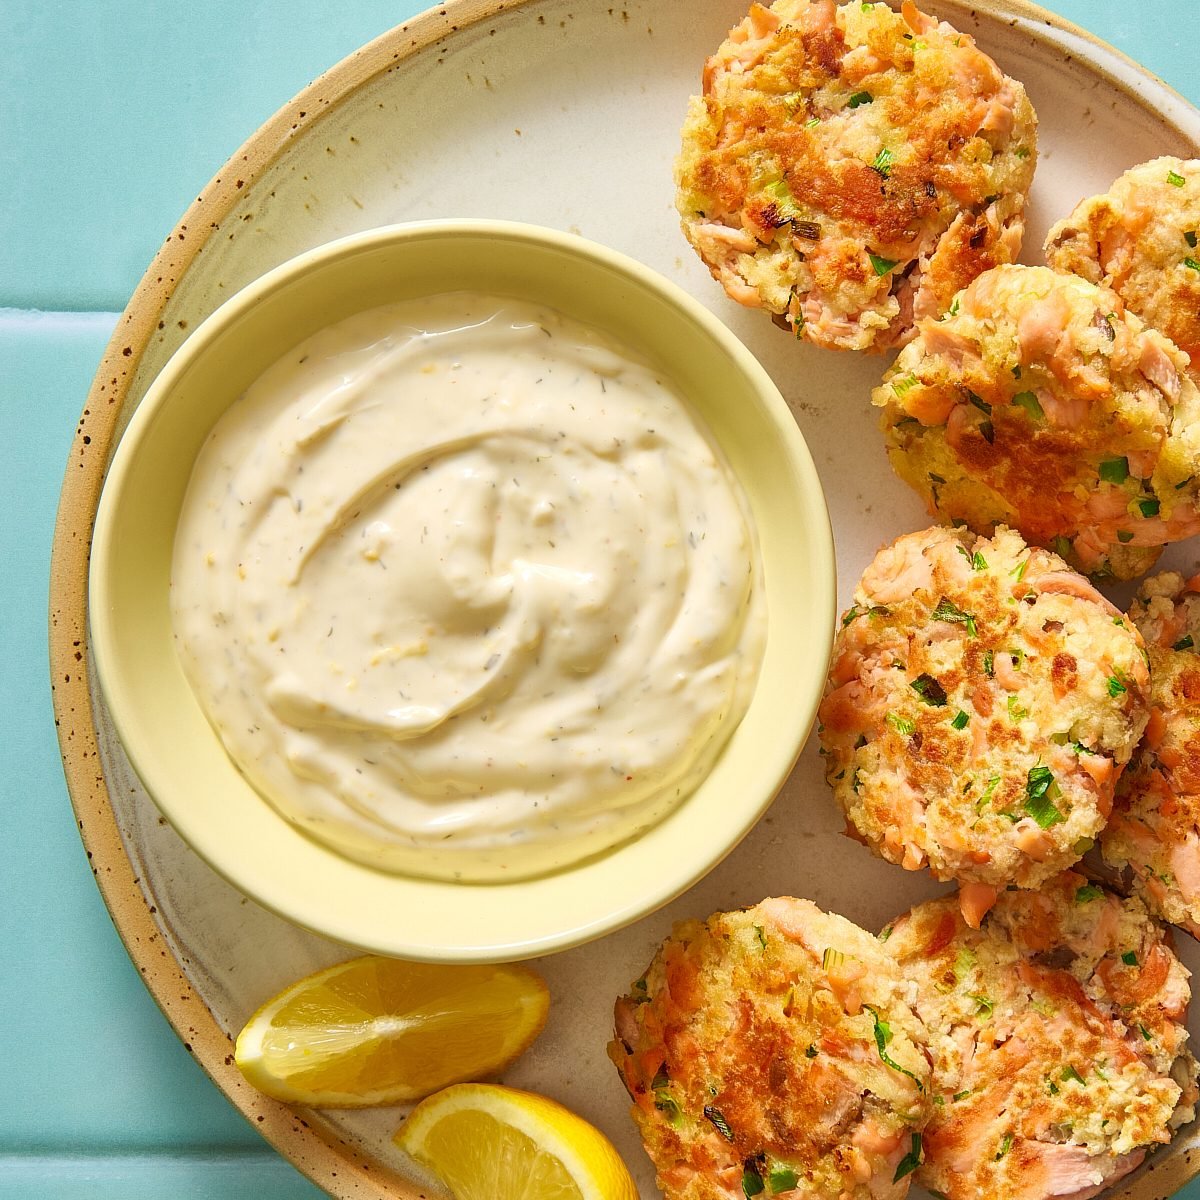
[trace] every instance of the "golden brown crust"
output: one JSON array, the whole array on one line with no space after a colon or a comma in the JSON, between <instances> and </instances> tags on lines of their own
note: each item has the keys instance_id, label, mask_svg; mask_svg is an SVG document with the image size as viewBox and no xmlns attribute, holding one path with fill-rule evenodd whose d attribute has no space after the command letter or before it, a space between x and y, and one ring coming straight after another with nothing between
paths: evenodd
<instances>
[{"instance_id":1,"label":"golden brown crust","mask_svg":"<svg viewBox=\"0 0 1200 1200\"><path fill-rule=\"evenodd\" d=\"M1200 937L1200 577L1187 580L1173 572L1146 580L1129 614L1149 642L1152 681L1151 714L1144 739L1118 785L1113 817L1100 842L1104 857L1112 867L1129 873L1131 885L1152 912Z\"/></svg>"},{"instance_id":2,"label":"golden brown crust","mask_svg":"<svg viewBox=\"0 0 1200 1200\"><path fill-rule=\"evenodd\" d=\"M1148 675L1140 636L1097 591L1050 552L1028 548L1016 534L1003 529L991 540L936 527L902 537L881 552L865 573L837 637L826 695L820 710L820 733L828 780L853 832L885 858L914 870L927 864L937 877L987 885L1033 887L1079 859L1108 819L1117 771L1129 758L1145 724Z\"/></svg>"},{"instance_id":3,"label":"golden brown crust","mask_svg":"<svg viewBox=\"0 0 1200 1200\"><path fill-rule=\"evenodd\" d=\"M1003 75L969 37L905 4L901 15L883 3L834 5L832 0L777 0L769 9L757 4L705 65L703 95L692 100L676 171L684 233L734 300L778 314L798 335L827 347L883 350L911 336L914 315L939 314L957 290L987 266L1014 260L1020 246L1025 199L1036 160L1036 119L1021 85Z\"/></svg>"},{"instance_id":4,"label":"golden brown crust","mask_svg":"<svg viewBox=\"0 0 1200 1200\"><path fill-rule=\"evenodd\" d=\"M1148 569L1164 544L1200 532L1200 393L1187 374L1187 359L1161 334L1145 326L1111 290L1048 269L1005 265L983 273L962 292L945 319L920 321L917 339L905 349L872 398L884 411L883 424L891 461L901 477L923 495L935 516L985 532L1002 523L1018 528L1029 541L1057 549L1072 565L1094 574L1126 578Z\"/></svg>"},{"instance_id":5,"label":"golden brown crust","mask_svg":"<svg viewBox=\"0 0 1200 1200\"><path fill-rule=\"evenodd\" d=\"M1037 892L1004 892L979 931L967 928L952 897L920 905L895 923L885 946L919 987L918 1008L930 1031L934 1053L935 1108L924 1138L926 1155L918 1181L954 1200L1035 1200L1054 1195L1091 1195L1137 1165L1148 1146L1169 1140L1172 1130L1193 1116L1196 1066L1186 1048L1187 972L1177 960L1168 937L1136 900L1121 900L1068 871Z\"/></svg>"},{"instance_id":6,"label":"golden brown crust","mask_svg":"<svg viewBox=\"0 0 1200 1200\"><path fill-rule=\"evenodd\" d=\"M742 1193L744 1171L755 1175L769 1195L802 1187L805 1195L832 1200L899 1200L908 1189L908 1174L893 1178L928 1115L928 1063L921 1048L925 1033L910 1011L911 992L875 939L841 917L824 914L807 900L770 899L748 910L680 924L661 948L647 972L617 1004L617 1038L608 1049L634 1102L633 1113L667 1200L724 1200Z\"/></svg>"},{"instance_id":7,"label":"golden brown crust","mask_svg":"<svg viewBox=\"0 0 1200 1200\"><path fill-rule=\"evenodd\" d=\"M1124 172L1107 193L1082 200L1070 216L1050 229L1045 245L1047 263L1058 271L1070 271L1113 289L1132 310L1176 344L1189 357L1193 376L1200 383L1200 161L1161 157Z\"/></svg>"}]
</instances>

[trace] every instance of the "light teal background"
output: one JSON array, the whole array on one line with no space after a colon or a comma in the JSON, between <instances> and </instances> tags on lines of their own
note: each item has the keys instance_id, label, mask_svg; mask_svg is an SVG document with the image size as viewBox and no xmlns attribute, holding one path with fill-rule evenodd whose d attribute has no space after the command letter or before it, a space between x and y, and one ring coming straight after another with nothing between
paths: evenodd
<instances>
[{"instance_id":1,"label":"light teal background","mask_svg":"<svg viewBox=\"0 0 1200 1200\"><path fill-rule=\"evenodd\" d=\"M48 559L58 492L73 429L107 336L159 243L222 162L262 121L328 65L422 7L411 0L213 0L190 4L160 0L0 0L0 447L0 612L0 709L5 719L0 824L0 1200L143 1200L253 1197L257 1200L313 1200L322 1194L271 1151L231 1108L190 1058L141 985L103 908L79 843L57 755L46 665ZM1200 104L1200 4L1192 0L1058 0L1056 10L1113 43ZM1200 1183L1180 1195L1200 1200Z\"/></svg>"}]
</instances>

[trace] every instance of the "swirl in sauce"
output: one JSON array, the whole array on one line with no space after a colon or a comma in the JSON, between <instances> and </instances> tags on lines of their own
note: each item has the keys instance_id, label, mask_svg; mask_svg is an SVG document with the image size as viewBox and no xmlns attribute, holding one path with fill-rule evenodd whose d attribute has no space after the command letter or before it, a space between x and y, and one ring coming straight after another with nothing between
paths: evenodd
<instances>
[{"instance_id":1,"label":"swirl in sauce","mask_svg":"<svg viewBox=\"0 0 1200 1200\"><path fill-rule=\"evenodd\" d=\"M765 611L752 521L740 487L698 419L655 371L593 331L553 311L510 300L456 293L364 312L315 334L267 370L216 424L196 463L176 534L171 591L176 644L192 687L235 764L287 819L344 854L386 870L471 881L518 878L556 869L616 845L658 820L700 783L748 706L764 649Z\"/></svg>"}]
</instances>

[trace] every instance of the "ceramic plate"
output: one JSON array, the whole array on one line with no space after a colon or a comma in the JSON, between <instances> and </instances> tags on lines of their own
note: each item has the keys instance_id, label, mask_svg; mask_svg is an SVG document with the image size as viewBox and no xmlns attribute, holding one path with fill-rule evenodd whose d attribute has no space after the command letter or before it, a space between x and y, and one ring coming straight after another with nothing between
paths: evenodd
<instances>
[{"instance_id":1,"label":"ceramic plate","mask_svg":"<svg viewBox=\"0 0 1200 1200\"><path fill-rule=\"evenodd\" d=\"M337 1197L418 1197L421 1183L389 1142L402 1110L344 1114L294 1111L253 1094L233 1066L231 1035L265 997L304 972L346 956L346 949L290 926L236 893L187 850L146 798L115 739L87 659L85 581L91 524L107 461L129 415L171 353L222 300L285 258L343 234L404 219L463 216L508 217L577 232L636 257L681 284L729 324L771 373L793 409L822 475L837 541L842 605L879 544L929 522L914 496L888 469L868 396L885 361L825 352L787 338L762 316L728 302L683 242L672 206L671 164L688 95L698 86L701 62L745 11L743 0L531 0L504 3L457 0L397 28L339 64L277 114L231 159L167 240L118 325L82 415L64 488L52 570L52 656L56 711L71 795L94 871L128 951L180 1035L236 1106L296 1165ZM733 856L670 906L614 936L540 961L554 1000L546 1032L505 1081L553 1095L607 1131L629 1163L647 1200L657 1194L619 1083L605 1056L613 997L638 975L673 921L786 893L805 896L872 929L940 888L881 862L844 836L811 743L773 807ZM977 8L961 0L930 0L927 7L969 33L1026 87L1040 116L1042 145L1024 257L1033 262L1048 225L1132 164L1157 154L1200 154L1200 113L1113 50L1020 0L998 0ZM1189 1129L1112 1195L1145 1198L1170 1194L1200 1170L1200 1135ZM1180 938L1184 961L1200 968L1196 944ZM1164 561L1190 563L1200 552L1184 546Z\"/></svg>"}]
</instances>

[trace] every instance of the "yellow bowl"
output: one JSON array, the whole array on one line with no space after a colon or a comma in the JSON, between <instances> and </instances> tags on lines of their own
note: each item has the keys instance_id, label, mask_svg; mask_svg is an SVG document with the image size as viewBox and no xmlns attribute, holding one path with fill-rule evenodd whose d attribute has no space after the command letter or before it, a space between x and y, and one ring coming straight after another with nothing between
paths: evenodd
<instances>
[{"instance_id":1,"label":"yellow bowl","mask_svg":"<svg viewBox=\"0 0 1200 1200\"><path fill-rule=\"evenodd\" d=\"M193 849L225 878L264 906L312 930L366 950L431 961L483 962L530 957L581 943L627 924L675 897L719 862L759 819L786 778L811 728L825 673L835 620L835 566L827 509L812 459L785 403L763 368L720 322L679 289L631 259L573 236L520 224L466 220L385 227L323 246L278 267L229 300L196 330L155 381L120 441L101 498L92 548L89 609L96 666L111 716L131 763L159 808ZM387 302L455 290L475 290L542 302L607 332L666 371L708 424L745 488L757 526L768 603L768 632L763 668L748 712L701 787L658 824L627 844L554 875L508 883L460 884L387 874L353 861L302 834L256 792L232 764L192 692L174 651L168 596L173 537L192 465L211 426L259 374L286 351L326 325Z\"/></svg>"}]
</instances>

